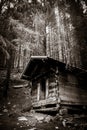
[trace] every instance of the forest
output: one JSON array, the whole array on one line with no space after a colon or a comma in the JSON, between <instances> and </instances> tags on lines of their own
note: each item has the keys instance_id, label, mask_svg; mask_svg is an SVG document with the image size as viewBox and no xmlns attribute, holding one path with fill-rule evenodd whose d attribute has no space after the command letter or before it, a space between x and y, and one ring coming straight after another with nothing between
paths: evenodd
<instances>
[{"instance_id":1,"label":"forest","mask_svg":"<svg viewBox=\"0 0 87 130\"><path fill-rule=\"evenodd\" d=\"M61 0L57 1L53 0L52 1L46 0L48 1L42 0L26 0L22 1L18 0L12 0L14 1L6 0L8 1L1 0L0 3L0 56L0 66L1 70L2 68L6 70L7 75L6 73L7 82L9 81L11 70L16 70L18 71L23 70L29 60L31 55L46 55L48 56L66 63L69 65L79 67L85 69L87 69L86 64L87 66L86 55L87 57L86 48L87 38L86 34L87 28L87 5L86 7L87 2L84 0L73 0L75 1L67 0Z\"/></svg>"},{"instance_id":2,"label":"forest","mask_svg":"<svg viewBox=\"0 0 87 130\"><path fill-rule=\"evenodd\" d=\"M20 79L23 72L26 67L26 66L30 60L31 56L45 56L49 57L66 64L66 68L70 68L73 67L81 69L85 71L87 71L87 1L85 0L0 0L0 99L2 103L4 97L5 103L11 93L10 90L12 86L19 85L24 85L29 84L28 82ZM14 96L14 93L11 95ZM25 89L21 91L25 91ZM18 89L18 93L20 93L19 91Z\"/></svg>"}]
</instances>

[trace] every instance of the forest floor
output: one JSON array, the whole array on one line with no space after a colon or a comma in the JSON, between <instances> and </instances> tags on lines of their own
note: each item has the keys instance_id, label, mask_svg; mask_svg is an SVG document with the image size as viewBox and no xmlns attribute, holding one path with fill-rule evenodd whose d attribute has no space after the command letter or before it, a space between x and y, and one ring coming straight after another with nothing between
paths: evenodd
<instances>
[{"instance_id":1,"label":"forest floor","mask_svg":"<svg viewBox=\"0 0 87 130\"><path fill-rule=\"evenodd\" d=\"M35 111L31 110L31 104L29 84L26 82L22 80L23 81L18 80L19 75L18 74L16 78L15 76L13 82L12 80L8 92L8 98L3 98L3 93L2 95L3 90L3 86L0 86L0 130L87 130L87 116L83 114L84 115L72 114L73 115L67 114L62 115L58 114L53 116L52 115L37 113Z\"/></svg>"},{"instance_id":2,"label":"forest floor","mask_svg":"<svg viewBox=\"0 0 87 130\"><path fill-rule=\"evenodd\" d=\"M73 115L67 115L66 117L62 116L60 118L57 114L57 116L52 116L44 114L38 113L32 113L28 112L20 113L22 112L18 113L8 114L9 113L5 111L2 113L0 113L0 130L87 130L87 118L83 117L85 116L79 115L81 116L77 115L71 116Z\"/></svg>"}]
</instances>

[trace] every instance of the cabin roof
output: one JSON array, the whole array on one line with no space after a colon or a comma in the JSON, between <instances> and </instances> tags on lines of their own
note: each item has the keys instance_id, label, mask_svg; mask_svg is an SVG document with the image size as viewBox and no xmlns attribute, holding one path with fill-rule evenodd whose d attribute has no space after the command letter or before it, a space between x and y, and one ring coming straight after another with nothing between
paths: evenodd
<instances>
[{"instance_id":1,"label":"cabin roof","mask_svg":"<svg viewBox=\"0 0 87 130\"><path fill-rule=\"evenodd\" d=\"M81 76L83 78L87 77L87 71L84 70L79 68L73 67L71 67L67 68L65 63L58 61L46 56L31 56L30 60L27 65L23 72L21 77L22 79L31 80L38 76L39 76L43 75L47 73L55 67L58 66L59 69L63 71L67 71L76 74L74 75ZM43 68L45 68L45 72L44 70Z\"/></svg>"},{"instance_id":2,"label":"cabin roof","mask_svg":"<svg viewBox=\"0 0 87 130\"><path fill-rule=\"evenodd\" d=\"M62 69L65 68L65 64L61 62L59 62L53 59L46 56L31 56L30 60L27 65L25 69L24 68L24 72L23 72L21 77L22 79L31 80L38 76L38 75L42 75L50 71L50 69L56 67L57 65L61 67ZM43 68L45 68L45 72L44 69Z\"/></svg>"}]
</instances>

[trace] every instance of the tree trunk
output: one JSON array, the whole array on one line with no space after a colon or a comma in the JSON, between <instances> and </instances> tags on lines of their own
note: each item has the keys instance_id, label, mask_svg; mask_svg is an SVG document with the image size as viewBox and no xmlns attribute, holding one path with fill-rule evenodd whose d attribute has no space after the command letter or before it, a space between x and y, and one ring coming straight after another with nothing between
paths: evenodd
<instances>
[{"instance_id":1,"label":"tree trunk","mask_svg":"<svg viewBox=\"0 0 87 130\"><path fill-rule=\"evenodd\" d=\"M10 50L10 57L7 61L7 72L5 81L3 91L3 95L6 99L7 97L7 93L9 88L10 82L11 70L12 57L12 50Z\"/></svg>"},{"instance_id":2,"label":"tree trunk","mask_svg":"<svg viewBox=\"0 0 87 130\"><path fill-rule=\"evenodd\" d=\"M19 52L18 63L17 68L19 73L20 69L20 65L21 55L21 43L19 46Z\"/></svg>"}]
</instances>

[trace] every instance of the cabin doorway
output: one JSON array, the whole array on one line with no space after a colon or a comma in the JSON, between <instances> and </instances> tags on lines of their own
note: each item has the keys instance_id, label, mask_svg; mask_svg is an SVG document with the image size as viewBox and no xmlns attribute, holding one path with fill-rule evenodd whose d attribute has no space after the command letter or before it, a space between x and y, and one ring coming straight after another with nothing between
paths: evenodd
<instances>
[{"instance_id":1,"label":"cabin doorway","mask_svg":"<svg viewBox=\"0 0 87 130\"><path fill-rule=\"evenodd\" d=\"M46 97L46 80L44 79L42 79L40 83L40 100L44 100Z\"/></svg>"}]
</instances>

